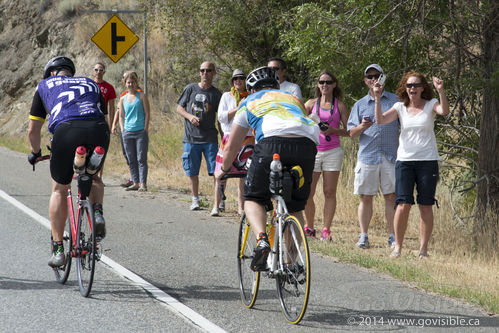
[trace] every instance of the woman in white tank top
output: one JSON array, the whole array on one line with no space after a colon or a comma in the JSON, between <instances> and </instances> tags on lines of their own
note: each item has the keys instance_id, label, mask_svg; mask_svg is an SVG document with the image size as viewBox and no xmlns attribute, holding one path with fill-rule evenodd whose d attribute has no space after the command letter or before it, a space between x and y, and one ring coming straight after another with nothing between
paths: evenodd
<instances>
[{"instance_id":1,"label":"woman in white tank top","mask_svg":"<svg viewBox=\"0 0 499 333\"><path fill-rule=\"evenodd\" d=\"M423 74L411 71L405 74L398 86L397 95L402 102L394 104L392 108L385 113L381 113L380 99L382 91L381 86L376 83L374 88L375 100L375 119L378 124L388 123L398 118L400 122L401 130L397 154L396 173L396 210L394 219L395 235L395 248L390 256L395 258L400 256L411 207L415 203L413 195L414 185L417 185L417 201L420 212L420 241L419 256L421 260L428 257L427 249L433 226L433 213L432 206L436 201L434 197L438 178L438 162L439 158L434 129L434 121L436 114L446 116L450 113L449 104L443 86L443 80L433 77L433 85L438 93L440 102L433 97L433 91Z\"/></svg>"}]
</instances>

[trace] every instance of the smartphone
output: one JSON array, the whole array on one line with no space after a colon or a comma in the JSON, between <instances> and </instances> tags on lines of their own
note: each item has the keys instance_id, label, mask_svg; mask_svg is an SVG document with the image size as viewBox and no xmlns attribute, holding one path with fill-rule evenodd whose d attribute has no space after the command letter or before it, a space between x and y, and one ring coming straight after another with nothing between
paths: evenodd
<instances>
[{"instance_id":1,"label":"smartphone","mask_svg":"<svg viewBox=\"0 0 499 333\"><path fill-rule=\"evenodd\" d=\"M386 76L384 74L380 74L378 81L378 83L381 87L382 86L384 85L386 80Z\"/></svg>"}]
</instances>

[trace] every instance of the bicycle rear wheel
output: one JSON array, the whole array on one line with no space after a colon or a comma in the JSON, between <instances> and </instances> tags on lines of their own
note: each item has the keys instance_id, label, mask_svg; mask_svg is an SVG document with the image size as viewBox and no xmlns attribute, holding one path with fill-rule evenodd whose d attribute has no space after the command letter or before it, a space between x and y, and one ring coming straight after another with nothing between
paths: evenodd
<instances>
[{"instance_id":1,"label":"bicycle rear wheel","mask_svg":"<svg viewBox=\"0 0 499 333\"><path fill-rule=\"evenodd\" d=\"M310 289L310 259L308 245L303 229L297 219L293 216L289 216L284 220L283 227L282 248L283 272L277 275L276 284L277 292L284 315L287 321L292 324L296 324L300 322L304 315L307 307Z\"/></svg>"},{"instance_id":2,"label":"bicycle rear wheel","mask_svg":"<svg viewBox=\"0 0 499 333\"><path fill-rule=\"evenodd\" d=\"M256 239L246 218L244 213L240 223L239 236L237 258L239 282L241 299L245 307L249 308L253 307L257 297L260 279L260 272L255 272L251 270L250 265L254 255L254 249L256 246Z\"/></svg>"},{"instance_id":3,"label":"bicycle rear wheel","mask_svg":"<svg viewBox=\"0 0 499 333\"><path fill-rule=\"evenodd\" d=\"M88 297L92 286L95 268L96 250L96 245L93 210L88 201L83 201L78 223L77 234L77 272L80 292L84 297Z\"/></svg>"},{"instance_id":4,"label":"bicycle rear wheel","mask_svg":"<svg viewBox=\"0 0 499 333\"><path fill-rule=\"evenodd\" d=\"M53 267L53 271L54 271L57 282L64 284L66 283L70 272L72 260L72 253L73 243L71 229L71 222L68 216L66 223L65 231L63 238L63 244L65 251L65 265L58 267Z\"/></svg>"}]
</instances>

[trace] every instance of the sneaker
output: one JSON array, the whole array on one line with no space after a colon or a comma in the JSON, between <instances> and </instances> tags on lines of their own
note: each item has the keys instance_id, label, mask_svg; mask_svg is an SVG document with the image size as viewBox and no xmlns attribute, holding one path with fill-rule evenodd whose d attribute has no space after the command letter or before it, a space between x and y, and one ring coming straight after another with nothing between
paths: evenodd
<instances>
[{"instance_id":1,"label":"sneaker","mask_svg":"<svg viewBox=\"0 0 499 333\"><path fill-rule=\"evenodd\" d=\"M140 185L138 189L138 192L147 192L147 186L143 185Z\"/></svg>"},{"instance_id":2,"label":"sneaker","mask_svg":"<svg viewBox=\"0 0 499 333\"><path fill-rule=\"evenodd\" d=\"M122 187L126 188L132 185L133 185L133 181L130 179L128 179L128 180L121 184L119 185Z\"/></svg>"},{"instance_id":3,"label":"sneaker","mask_svg":"<svg viewBox=\"0 0 499 333\"><path fill-rule=\"evenodd\" d=\"M212 210L210 215L213 217L219 216L219 208L215 207Z\"/></svg>"},{"instance_id":4,"label":"sneaker","mask_svg":"<svg viewBox=\"0 0 499 333\"><path fill-rule=\"evenodd\" d=\"M326 241L330 241L332 240L330 235L331 233L330 229L324 228L321 232L321 240Z\"/></svg>"},{"instance_id":5,"label":"sneaker","mask_svg":"<svg viewBox=\"0 0 499 333\"><path fill-rule=\"evenodd\" d=\"M221 212L225 212L225 200L222 200L219 205L218 210Z\"/></svg>"},{"instance_id":6,"label":"sneaker","mask_svg":"<svg viewBox=\"0 0 499 333\"><path fill-rule=\"evenodd\" d=\"M307 236L311 238L316 239L316 230L314 228L310 228L307 226L305 226L304 229L304 231L306 235Z\"/></svg>"},{"instance_id":7,"label":"sneaker","mask_svg":"<svg viewBox=\"0 0 499 333\"><path fill-rule=\"evenodd\" d=\"M106 235L105 220L103 216L102 205L100 204L95 204L94 207L94 219L96 235L99 241L103 239Z\"/></svg>"},{"instance_id":8,"label":"sneaker","mask_svg":"<svg viewBox=\"0 0 499 333\"><path fill-rule=\"evenodd\" d=\"M395 235L391 234L390 235L387 241L389 247L393 249L394 247L395 249Z\"/></svg>"},{"instance_id":9,"label":"sneaker","mask_svg":"<svg viewBox=\"0 0 499 333\"><path fill-rule=\"evenodd\" d=\"M356 244L357 247L364 249L368 249L370 246L367 234L360 234L359 237L358 241Z\"/></svg>"},{"instance_id":10,"label":"sneaker","mask_svg":"<svg viewBox=\"0 0 499 333\"><path fill-rule=\"evenodd\" d=\"M199 197L192 197L192 202L190 208L190 210L199 210L200 208L200 204Z\"/></svg>"},{"instance_id":11,"label":"sneaker","mask_svg":"<svg viewBox=\"0 0 499 333\"><path fill-rule=\"evenodd\" d=\"M64 265L65 261L64 248L62 244L58 245L53 244L55 245L52 246L56 249L53 252L52 257L49 259L48 264L51 267L59 267Z\"/></svg>"},{"instance_id":12,"label":"sneaker","mask_svg":"<svg viewBox=\"0 0 499 333\"><path fill-rule=\"evenodd\" d=\"M257 246L254 250L254 256L252 261L250 267L253 271L262 271L267 269L267 259L269 254L271 250L268 240L267 236L264 234L259 237Z\"/></svg>"}]
</instances>

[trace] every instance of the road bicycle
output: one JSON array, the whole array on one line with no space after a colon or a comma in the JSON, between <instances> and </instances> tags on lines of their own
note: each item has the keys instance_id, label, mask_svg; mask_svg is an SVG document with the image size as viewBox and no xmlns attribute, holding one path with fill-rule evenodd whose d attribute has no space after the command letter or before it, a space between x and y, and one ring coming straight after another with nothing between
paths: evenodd
<instances>
[{"instance_id":1,"label":"road bicycle","mask_svg":"<svg viewBox=\"0 0 499 333\"><path fill-rule=\"evenodd\" d=\"M256 246L256 238L248 221L245 214L241 217L239 232L237 260L240 292L242 301L245 307L252 308L256 301L259 288L260 279L262 275L276 280L276 288L283 314L287 321L292 324L298 324L305 314L309 298L311 269L309 249L303 228L297 218L289 214L284 199L290 196L292 189L299 187L300 179L293 179L297 173L291 172L292 169L301 171L300 167L295 166L291 168L284 168L280 181L275 188L272 198L275 203L275 209L268 213L267 230L270 245L272 249L267 261L268 270L260 271L251 270L250 265L254 256L254 250Z\"/></svg>"},{"instance_id":2,"label":"road bicycle","mask_svg":"<svg viewBox=\"0 0 499 333\"><path fill-rule=\"evenodd\" d=\"M88 199L92 184L93 176L85 172L76 175L78 193L74 203L71 187L68 190L67 195L68 213L63 240L66 261L63 266L53 268L57 282L64 284L67 282L71 268L72 258L76 258L77 274L80 292L82 296L88 297L92 287L95 269L95 264L101 257L99 242L97 242L94 226L94 213L92 205ZM49 159L51 155L46 155L37 159L37 162L43 160ZM92 152L94 147L86 146L86 151Z\"/></svg>"}]
</instances>

